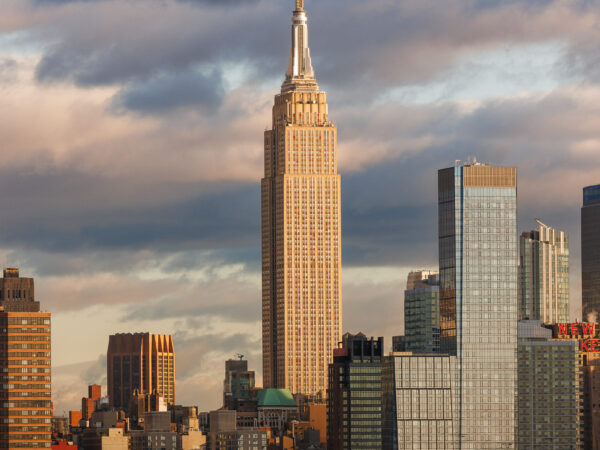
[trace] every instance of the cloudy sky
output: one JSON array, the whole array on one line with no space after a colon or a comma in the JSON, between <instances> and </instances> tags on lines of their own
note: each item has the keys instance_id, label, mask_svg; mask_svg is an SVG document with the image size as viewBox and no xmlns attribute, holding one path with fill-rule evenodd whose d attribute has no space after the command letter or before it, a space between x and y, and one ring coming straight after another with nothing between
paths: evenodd
<instances>
[{"instance_id":1,"label":"cloudy sky","mask_svg":"<svg viewBox=\"0 0 600 450\"><path fill-rule=\"evenodd\" d=\"M176 401L206 410L219 407L224 360L242 352L260 377L260 314L259 181L262 174L263 132L270 124L270 109L287 65L292 0L2 0L0 8L0 260L4 266L19 266L24 276L35 276L38 301L53 314L54 400L57 414L79 406L87 383L106 383L105 356L109 333L146 331L174 334L177 357ZM403 330L402 300L406 274L412 268L436 267L436 170L471 157L498 165L518 165L520 231L534 228L534 217L569 232L572 254L572 318L580 312L579 213L582 186L600 182L600 0L307 0L312 56L319 83L328 92L330 115L339 127L339 156L342 175L344 330L389 337Z\"/></svg>"}]
</instances>

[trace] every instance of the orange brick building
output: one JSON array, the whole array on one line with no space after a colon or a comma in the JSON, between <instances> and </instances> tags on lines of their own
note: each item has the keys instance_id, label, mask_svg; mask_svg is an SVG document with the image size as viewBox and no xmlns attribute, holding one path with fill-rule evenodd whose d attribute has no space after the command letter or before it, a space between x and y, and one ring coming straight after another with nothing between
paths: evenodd
<instances>
[{"instance_id":1,"label":"orange brick building","mask_svg":"<svg viewBox=\"0 0 600 450\"><path fill-rule=\"evenodd\" d=\"M70 427L78 427L80 422L82 418L82 414L81 410L76 410L78 411L69 411L69 423Z\"/></svg>"},{"instance_id":2,"label":"orange brick building","mask_svg":"<svg viewBox=\"0 0 600 450\"><path fill-rule=\"evenodd\" d=\"M101 398L101 385L89 385L88 388L88 398L82 398L82 419L88 420L91 418L92 414L95 410L95 402Z\"/></svg>"},{"instance_id":3,"label":"orange brick building","mask_svg":"<svg viewBox=\"0 0 600 450\"><path fill-rule=\"evenodd\" d=\"M4 278L0 279L0 448L38 449L51 447L52 415L51 394L51 313L40 312L40 304L34 300L34 280L30 278L19 278L19 269L4 269Z\"/></svg>"}]
</instances>

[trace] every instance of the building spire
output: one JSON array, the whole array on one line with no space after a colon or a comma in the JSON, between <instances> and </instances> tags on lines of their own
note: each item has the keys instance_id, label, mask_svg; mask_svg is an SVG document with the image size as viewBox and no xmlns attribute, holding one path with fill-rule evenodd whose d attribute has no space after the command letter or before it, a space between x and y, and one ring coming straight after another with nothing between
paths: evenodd
<instances>
[{"instance_id":1,"label":"building spire","mask_svg":"<svg viewBox=\"0 0 600 450\"><path fill-rule=\"evenodd\" d=\"M304 8L304 0L296 0L296 8L293 13L292 24L292 42L290 58L286 74L286 78L282 86L282 91L286 92L296 90L318 90L310 55L310 50L308 44L308 36L307 17Z\"/></svg>"}]
</instances>

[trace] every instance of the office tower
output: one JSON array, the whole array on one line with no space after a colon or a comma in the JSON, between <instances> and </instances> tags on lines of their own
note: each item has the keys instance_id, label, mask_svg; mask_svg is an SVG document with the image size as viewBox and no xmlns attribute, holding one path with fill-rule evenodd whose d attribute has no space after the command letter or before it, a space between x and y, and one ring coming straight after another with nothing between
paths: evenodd
<instances>
[{"instance_id":1,"label":"office tower","mask_svg":"<svg viewBox=\"0 0 600 450\"><path fill-rule=\"evenodd\" d=\"M107 356L107 375L108 393L111 407L127 409L134 391L151 394L156 392L170 405L175 404L175 356L172 336L146 333L110 335Z\"/></svg>"},{"instance_id":2,"label":"office tower","mask_svg":"<svg viewBox=\"0 0 600 450\"><path fill-rule=\"evenodd\" d=\"M34 278L20 278L18 269L10 268L4 270L4 276L0 281L0 348L3 356L0 360L0 448L18 448L22 449L51 448L52 417L51 392L51 313L40 312L40 304L34 298Z\"/></svg>"},{"instance_id":3,"label":"office tower","mask_svg":"<svg viewBox=\"0 0 600 450\"><path fill-rule=\"evenodd\" d=\"M539 320L523 320L518 323L518 411L517 415L518 425L518 449L530 449L541 448L551 450L580 449L583 427L581 410L582 406L581 395L583 382L578 342L571 340L552 340L552 328L543 327Z\"/></svg>"},{"instance_id":4,"label":"office tower","mask_svg":"<svg viewBox=\"0 0 600 450\"><path fill-rule=\"evenodd\" d=\"M397 335L399 336L392 336L392 351L395 352L402 352L406 351L406 337L402 335Z\"/></svg>"},{"instance_id":5,"label":"office tower","mask_svg":"<svg viewBox=\"0 0 600 450\"><path fill-rule=\"evenodd\" d=\"M567 236L565 232L556 230L536 219L539 228L530 232L523 232L520 239L520 261L519 314L521 319L539 320L549 324L569 321L570 316L569 301L569 249Z\"/></svg>"},{"instance_id":6,"label":"office tower","mask_svg":"<svg viewBox=\"0 0 600 450\"><path fill-rule=\"evenodd\" d=\"M439 276L438 272L420 270L410 272L405 292L404 305L405 333L405 351L417 353L439 353L440 343L439 284Z\"/></svg>"},{"instance_id":7,"label":"office tower","mask_svg":"<svg viewBox=\"0 0 600 450\"><path fill-rule=\"evenodd\" d=\"M517 244L517 194L516 169L509 167L494 167L474 162L440 170L438 178L439 212L440 305L441 352L458 356L458 371L456 377L455 417L460 449L488 449L515 448L515 400L516 384L518 251Z\"/></svg>"},{"instance_id":8,"label":"office tower","mask_svg":"<svg viewBox=\"0 0 600 450\"><path fill-rule=\"evenodd\" d=\"M390 356L384 357L382 369L382 406L383 414L382 437L382 449L427 449L446 450L455 449L455 432L453 428L453 378L456 372L456 357L445 355L423 355L391 352Z\"/></svg>"},{"instance_id":9,"label":"office tower","mask_svg":"<svg viewBox=\"0 0 600 450\"><path fill-rule=\"evenodd\" d=\"M89 420L95 410L95 402L101 398L101 385L89 385L88 388L88 398L82 398L82 416L85 420Z\"/></svg>"},{"instance_id":10,"label":"office tower","mask_svg":"<svg viewBox=\"0 0 600 450\"><path fill-rule=\"evenodd\" d=\"M583 320L596 321L600 308L600 198L600 185L585 187L583 193L583 206L581 212L581 221L582 285L582 302ZM588 318L588 314L593 314L593 317Z\"/></svg>"},{"instance_id":11,"label":"office tower","mask_svg":"<svg viewBox=\"0 0 600 450\"><path fill-rule=\"evenodd\" d=\"M334 350L334 361L329 367L329 386L327 399L328 405L328 431L329 449L335 450L348 449L380 448L382 419L381 414L381 368L383 352L383 338L373 339L367 339L365 335L361 333L354 335L348 333L343 336L342 347Z\"/></svg>"},{"instance_id":12,"label":"office tower","mask_svg":"<svg viewBox=\"0 0 600 450\"><path fill-rule=\"evenodd\" d=\"M239 360L227 360L225 364L224 396L223 405L228 409L237 409L237 404L239 400L250 400L252 391L255 387L255 371L248 371L248 361L243 360L241 356Z\"/></svg>"},{"instance_id":13,"label":"office tower","mask_svg":"<svg viewBox=\"0 0 600 450\"><path fill-rule=\"evenodd\" d=\"M308 41L307 19L302 0L297 0L292 23L292 46L290 60L281 92L275 98L272 130L265 131L265 175L262 181L262 262L263 374L265 387L288 388L294 393L314 394L327 388L327 370L334 350L341 338L342 318L341 293L341 234L340 211L340 177L337 166L337 129L329 120L326 93L319 90L311 63Z\"/></svg>"}]
</instances>

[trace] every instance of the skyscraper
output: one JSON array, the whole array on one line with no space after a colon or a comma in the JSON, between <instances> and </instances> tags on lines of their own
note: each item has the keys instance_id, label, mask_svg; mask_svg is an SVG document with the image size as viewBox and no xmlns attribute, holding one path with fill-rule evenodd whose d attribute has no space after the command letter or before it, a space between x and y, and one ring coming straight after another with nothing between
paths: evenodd
<instances>
[{"instance_id":1,"label":"skyscraper","mask_svg":"<svg viewBox=\"0 0 600 450\"><path fill-rule=\"evenodd\" d=\"M458 357L454 406L459 449L490 449L515 448L515 395L516 383L518 251L517 244L517 196L516 169L509 167L494 167L473 162L441 170L438 175L441 351Z\"/></svg>"},{"instance_id":2,"label":"skyscraper","mask_svg":"<svg viewBox=\"0 0 600 450\"><path fill-rule=\"evenodd\" d=\"M292 22L292 46L289 64L280 94L276 95L272 118L272 130L265 131L265 173L261 183L262 223L262 267L263 375L265 387L288 388L294 393L313 394L327 388L328 367L337 344L341 339L342 320L341 281L340 177L337 167L337 129L329 120L326 94L319 89L311 63L308 41L307 19L303 0L297 0Z\"/></svg>"},{"instance_id":3,"label":"skyscraper","mask_svg":"<svg viewBox=\"0 0 600 450\"><path fill-rule=\"evenodd\" d=\"M583 320L596 321L596 318L587 318L588 314L592 313L597 316L600 311L600 201L600 185L585 187L583 193L583 206L581 212L582 278L582 302Z\"/></svg>"},{"instance_id":4,"label":"skyscraper","mask_svg":"<svg viewBox=\"0 0 600 450\"><path fill-rule=\"evenodd\" d=\"M563 322L568 322L570 317L569 302L569 249L567 236L565 232L556 230L536 220L539 226L537 230L522 233L520 240L520 265L519 310L520 319L540 320L547 324Z\"/></svg>"},{"instance_id":5,"label":"skyscraper","mask_svg":"<svg viewBox=\"0 0 600 450\"><path fill-rule=\"evenodd\" d=\"M354 335L347 333L343 337L342 348L335 349L333 362L329 367L328 412L328 449L333 450L381 448L382 438L382 422L381 399L382 395L381 374L383 351L383 338L369 339L362 333Z\"/></svg>"},{"instance_id":6,"label":"skyscraper","mask_svg":"<svg viewBox=\"0 0 600 450\"><path fill-rule=\"evenodd\" d=\"M4 270L4 277L0 281L0 448L9 448L34 449L51 447L52 415L51 396L51 313L40 312L40 304L34 298L34 278L20 278L18 269L10 268Z\"/></svg>"},{"instance_id":7,"label":"skyscraper","mask_svg":"<svg viewBox=\"0 0 600 450\"><path fill-rule=\"evenodd\" d=\"M247 400L251 398L251 394L255 387L255 371L248 371L248 361L243 359L242 354L237 360L227 360L225 364L225 374L223 398L223 404L226 409L237 409L237 402L240 400Z\"/></svg>"},{"instance_id":8,"label":"skyscraper","mask_svg":"<svg viewBox=\"0 0 600 450\"><path fill-rule=\"evenodd\" d=\"M133 334L118 334L109 336L109 344L107 352L107 378L109 400L112 407L127 409L134 391L150 394L156 392L169 404L173 405L175 401L175 356L172 336L146 333L137 333Z\"/></svg>"},{"instance_id":9,"label":"skyscraper","mask_svg":"<svg viewBox=\"0 0 600 450\"><path fill-rule=\"evenodd\" d=\"M439 287L439 276L438 272L420 270L410 272L408 278L404 301L405 337L405 351L419 353L439 353L440 343Z\"/></svg>"}]
</instances>

